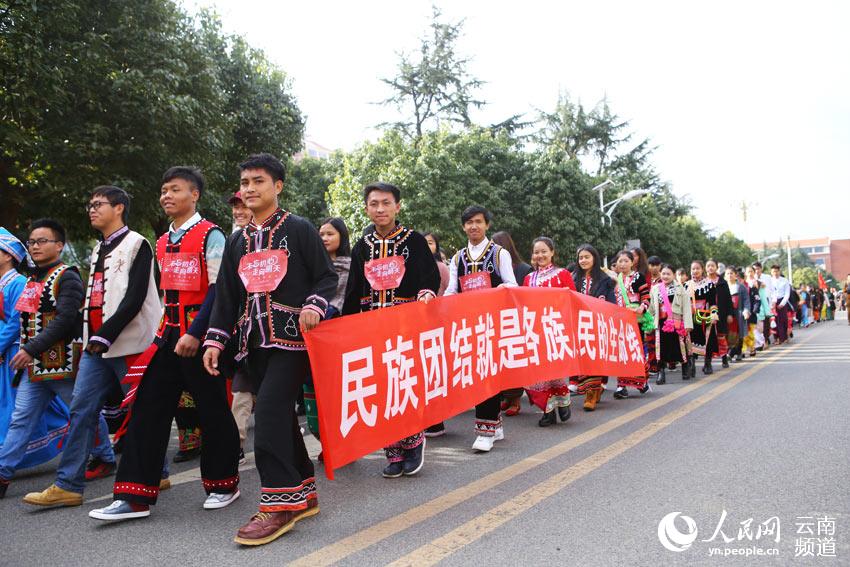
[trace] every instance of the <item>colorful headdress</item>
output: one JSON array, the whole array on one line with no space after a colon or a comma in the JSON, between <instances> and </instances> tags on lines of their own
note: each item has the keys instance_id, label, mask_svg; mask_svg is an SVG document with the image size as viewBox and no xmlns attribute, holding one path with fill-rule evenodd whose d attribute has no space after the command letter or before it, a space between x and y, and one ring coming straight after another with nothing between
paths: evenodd
<instances>
[{"instance_id":1,"label":"colorful headdress","mask_svg":"<svg viewBox=\"0 0 850 567\"><path fill-rule=\"evenodd\" d=\"M26 249L23 243L9 231L1 226L0 229L0 250L2 250L14 257L17 262L21 262L26 256Z\"/></svg>"}]
</instances>

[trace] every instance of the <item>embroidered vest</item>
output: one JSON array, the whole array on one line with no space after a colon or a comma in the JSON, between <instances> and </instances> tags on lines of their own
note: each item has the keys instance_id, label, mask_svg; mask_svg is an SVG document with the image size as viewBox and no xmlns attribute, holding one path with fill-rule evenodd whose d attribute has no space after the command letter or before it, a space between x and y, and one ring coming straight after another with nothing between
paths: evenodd
<instances>
[{"instance_id":1,"label":"embroidered vest","mask_svg":"<svg viewBox=\"0 0 850 567\"><path fill-rule=\"evenodd\" d=\"M503 282L499 272L499 255L502 248L491 240L479 258L472 258L467 245L455 255L454 260L457 271L458 279L468 274L482 271L486 271L490 273L491 287L495 288ZM458 284L458 293L462 292L461 286Z\"/></svg>"},{"instance_id":2,"label":"embroidered vest","mask_svg":"<svg viewBox=\"0 0 850 567\"><path fill-rule=\"evenodd\" d=\"M29 366L29 380L33 382L71 378L75 378L82 352L81 325L74 333L73 337L60 340L34 359L33 363ZM57 302L60 278L66 270L77 271L76 267L60 264L50 270L38 281L45 283L37 313L21 313L21 346L25 345L48 327L57 315Z\"/></svg>"},{"instance_id":3,"label":"embroidered vest","mask_svg":"<svg viewBox=\"0 0 850 567\"><path fill-rule=\"evenodd\" d=\"M156 336L161 339L170 328L178 330L180 336L187 333L205 298L210 285L205 254L207 238L212 229L219 227L205 218L194 225L175 243L171 243L168 231L157 240L156 249L156 259L162 271L168 254L187 254L190 259L198 259L197 265L199 284L196 290L168 289L169 285L161 280L160 287L164 294L164 312Z\"/></svg>"},{"instance_id":4,"label":"embroidered vest","mask_svg":"<svg viewBox=\"0 0 850 567\"><path fill-rule=\"evenodd\" d=\"M129 286L129 274L141 246L149 246L143 235L129 230L122 240L103 260L103 271L100 281L102 300L102 320L107 320L114 315ZM124 328L116 340L102 356L106 359L143 352L149 346L157 331L157 325L162 319L162 308L152 269L148 280L145 300L140 311ZM102 243L98 242L91 254L90 268L84 314L85 318L83 329L84 344L88 344L91 316L91 302L93 289L96 284L95 279L96 262Z\"/></svg>"}]
</instances>

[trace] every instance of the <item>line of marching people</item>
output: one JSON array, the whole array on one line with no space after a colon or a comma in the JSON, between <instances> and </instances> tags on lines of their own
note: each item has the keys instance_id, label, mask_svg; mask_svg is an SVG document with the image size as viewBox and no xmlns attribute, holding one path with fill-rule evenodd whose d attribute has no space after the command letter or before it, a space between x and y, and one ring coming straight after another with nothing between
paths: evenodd
<instances>
[{"instance_id":1,"label":"line of marching people","mask_svg":"<svg viewBox=\"0 0 850 567\"><path fill-rule=\"evenodd\" d=\"M584 396L583 410L596 411L607 388L617 400L651 392L651 381L663 386L672 367L679 367L685 380L693 379L701 362L703 374L711 374L716 358L724 366L788 339L793 302L791 286L774 265L768 277L758 262L741 270L711 260L694 260L685 272L637 249L620 251L611 258L611 270L593 245L583 243L571 257L562 257L552 238L535 238L526 263L507 232L488 236L493 218L485 206L469 205L458 218L467 244L447 259L435 233L419 233L399 222L403 193L390 183L372 183L363 188L363 208L371 223L352 244L342 218L325 219L318 228L281 206L286 168L274 155L256 153L239 165L240 188L230 199L235 229L227 233L198 212L206 183L198 168L179 166L168 169L162 177L159 202L171 224L153 245L127 225L131 196L115 185L94 188L84 210L98 235L84 283L78 269L61 261L68 238L62 225L48 218L33 222L24 242L0 227L0 499L7 494L16 471L61 456L54 481L42 491L23 495L24 502L45 507L82 505L86 480L115 473L112 504L88 512L96 520L114 521L148 517L161 492L169 488L167 451L173 418L179 417L182 458L199 456L204 498L200 508L217 511L240 499L239 474L250 419L255 421L254 452L261 483L256 511L236 533L235 542L251 546L269 543L319 511L314 469L295 413L298 400L306 401L308 428L320 438L304 333L330 318L497 287L522 286L569 289L633 310L640 326L646 362L642 375L629 377L575 376L542 381L498 394L475 405L472 451L487 453L505 436L503 417L519 415L524 394L540 412L539 425L546 428L571 417L571 396ZM445 434L440 422L385 447L384 478L416 476L424 468L426 440ZM121 444L120 462L112 444Z\"/></svg>"}]
</instances>

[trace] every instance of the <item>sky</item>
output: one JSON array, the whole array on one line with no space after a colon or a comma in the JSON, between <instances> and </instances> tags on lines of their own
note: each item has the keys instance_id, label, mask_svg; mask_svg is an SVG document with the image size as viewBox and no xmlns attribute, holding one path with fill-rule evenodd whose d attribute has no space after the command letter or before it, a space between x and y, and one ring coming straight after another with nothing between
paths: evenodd
<instances>
[{"instance_id":1,"label":"sky","mask_svg":"<svg viewBox=\"0 0 850 567\"><path fill-rule=\"evenodd\" d=\"M391 94L380 79L394 76L399 52L414 52L429 25L432 4L440 8L446 21L465 21L457 52L470 59L469 74L487 82L478 94L489 104L473 114L474 121L489 125L519 112L535 118L538 110L552 110L562 90L589 108L605 96L614 112L628 120L636 139L649 138L657 148L652 161L662 178L694 205L697 217L714 232L729 230L749 242L820 237L850 238L850 14L850 2L776 2L536 1L517 2L390 0L279 2L268 0L183 0L188 11L210 6L221 16L225 31L240 34L289 74L299 106L307 117L307 137L325 146L349 150L380 135L373 125L396 118L393 110L374 104Z\"/></svg>"}]
</instances>

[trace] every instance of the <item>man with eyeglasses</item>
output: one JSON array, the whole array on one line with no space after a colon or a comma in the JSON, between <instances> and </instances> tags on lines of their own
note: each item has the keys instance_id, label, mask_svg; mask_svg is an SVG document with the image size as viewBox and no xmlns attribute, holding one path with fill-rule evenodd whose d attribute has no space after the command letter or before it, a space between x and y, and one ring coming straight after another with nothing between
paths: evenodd
<instances>
[{"instance_id":1,"label":"man with eyeglasses","mask_svg":"<svg viewBox=\"0 0 850 567\"><path fill-rule=\"evenodd\" d=\"M92 251L84 313L83 342L85 346L73 392L69 427L55 483L43 491L27 494L23 502L40 506L77 505L81 502L85 481L106 476L115 470L115 457L110 443L108 427L100 412L110 391L118 387L135 359L151 345L162 310L154 276L152 247L142 235L129 229L126 225L130 202L128 194L121 188L113 186L101 186L94 189L86 209L92 227L100 233L100 239ZM87 467L86 462L91 451L92 459Z\"/></svg>"},{"instance_id":2,"label":"man with eyeglasses","mask_svg":"<svg viewBox=\"0 0 850 567\"><path fill-rule=\"evenodd\" d=\"M84 297L84 288L77 268L63 263L60 258L66 239L65 229L53 219L41 219L33 223L27 245L36 269L29 278L14 307L20 312L21 326L20 349L8 363L15 374L13 383L18 383L18 390L9 430L0 451L0 496L4 495L11 479L25 454L32 434L49 404L58 396L67 403L70 402L82 346L82 308ZM56 497L57 503L79 506L82 502L82 495L61 491Z\"/></svg>"}]
</instances>

